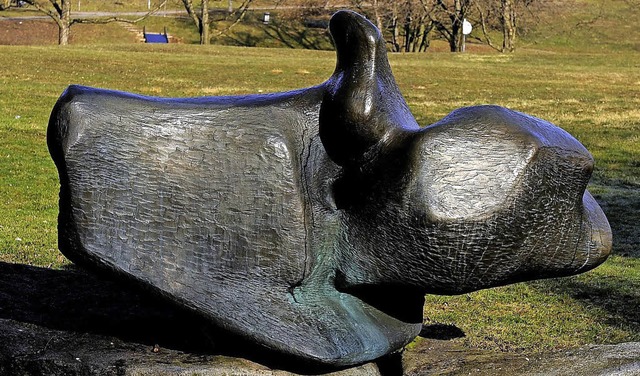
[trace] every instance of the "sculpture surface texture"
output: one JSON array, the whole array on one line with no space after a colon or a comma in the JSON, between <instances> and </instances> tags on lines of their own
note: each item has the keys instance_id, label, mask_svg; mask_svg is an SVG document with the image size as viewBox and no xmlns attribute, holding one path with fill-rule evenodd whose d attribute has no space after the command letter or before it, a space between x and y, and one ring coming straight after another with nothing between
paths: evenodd
<instances>
[{"instance_id":1,"label":"sculpture surface texture","mask_svg":"<svg viewBox=\"0 0 640 376\"><path fill-rule=\"evenodd\" d=\"M589 270L604 261L611 249L611 231L602 210L586 190L594 162L588 151L564 130L542 120L497 106L463 107L424 129L416 123L393 78L381 34L371 23L355 13L340 10L329 22L338 57L335 72L324 84L291 92L263 95L174 99L152 97L71 85L54 106L48 130L48 145L60 177L59 249L73 262L141 283L252 342L299 359L342 367L375 359L404 346L420 333L424 294L457 294L532 279L571 275Z\"/></svg>"}]
</instances>

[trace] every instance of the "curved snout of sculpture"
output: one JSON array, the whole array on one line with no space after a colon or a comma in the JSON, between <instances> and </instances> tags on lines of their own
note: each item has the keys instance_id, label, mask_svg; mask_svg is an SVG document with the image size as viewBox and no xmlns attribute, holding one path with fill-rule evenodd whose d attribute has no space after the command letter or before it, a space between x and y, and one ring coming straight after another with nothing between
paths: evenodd
<instances>
[{"instance_id":1,"label":"curved snout of sculpture","mask_svg":"<svg viewBox=\"0 0 640 376\"><path fill-rule=\"evenodd\" d=\"M384 192L362 194L363 187L355 188L361 196L374 198L367 205L378 206L362 215L351 208L345 208L347 239L359 239L356 247L366 254L359 270L349 266L343 269L345 286L406 286L419 293L458 294L522 281L571 275L587 271L604 262L611 250L612 241L610 227L602 210L586 189L593 167L593 158L577 140L561 129L541 120L497 106L483 106L458 110L442 121L416 134L407 136L415 139L402 147L410 156L406 167L393 179L399 184ZM383 194L391 201L377 205L379 194ZM336 189L348 190L347 184Z\"/></svg>"},{"instance_id":2,"label":"curved snout of sculpture","mask_svg":"<svg viewBox=\"0 0 640 376\"><path fill-rule=\"evenodd\" d=\"M482 106L458 110L420 135L412 163L418 168L413 185L407 187L411 201L418 203L413 214L419 220L413 224L424 240L415 241L415 258L423 263L416 272L421 277L420 286L431 292L461 293L520 281L577 274L595 267L603 262L612 250L611 230L604 213L586 188L593 169L593 157L577 140L561 129L545 121L497 106Z\"/></svg>"},{"instance_id":3,"label":"curved snout of sculpture","mask_svg":"<svg viewBox=\"0 0 640 376\"><path fill-rule=\"evenodd\" d=\"M350 199L365 197L360 205L345 208L347 239L358 239L356 247L366 254L359 270L349 267L342 269L344 286L406 286L420 293L456 294L528 280L572 275L586 271L602 263L611 252L611 231L604 213L586 189L593 169L593 157L577 140L561 129L545 121L497 106L479 106L457 110L441 121L420 131L407 133L396 149L379 158L393 160L390 164L382 163L369 174L336 186L338 192L356 192ZM398 156L409 155L404 168L398 168ZM386 188L364 194L367 189L381 186ZM366 206L373 208L364 213L357 212Z\"/></svg>"},{"instance_id":4,"label":"curved snout of sculpture","mask_svg":"<svg viewBox=\"0 0 640 376\"><path fill-rule=\"evenodd\" d=\"M584 247L576 251L576 259L573 266L580 266L572 272L575 273L580 273L591 269L601 264L610 255L612 247L612 235L610 226L606 217L603 211L590 193L585 191L583 200L584 214L585 232L585 243Z\"/></svg>"}]
</instances>

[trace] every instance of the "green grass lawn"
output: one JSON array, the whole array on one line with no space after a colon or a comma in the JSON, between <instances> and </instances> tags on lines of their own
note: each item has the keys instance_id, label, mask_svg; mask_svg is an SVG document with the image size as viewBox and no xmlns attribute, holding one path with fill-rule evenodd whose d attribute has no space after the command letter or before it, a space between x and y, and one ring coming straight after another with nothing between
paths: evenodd
<instances>
[{"instance_id":1,"label":"green grass lawn","mask_svg":"<svg viewBox=\"0 0 640 376\"><path fill-rule=\"evenodd\" d=\"M391 55L391 62L400 87L419 122L426 125L435 121L459 106L486 103L496 103L553 121L575 135L594 155L597 162L592 188L608 215L614 230L614 256L598 269L578 277L521 284L454 297L428 296L425 308L426 322L455 324L466 332L465 343L469 346L513 351L520 350L534 351L593 343L640 341L640 228L640 184L638 171L640 158L640 60L632 52L613 54L522 51L514 55L437 53L416 55ZM57 173L47 153L45 134L49 112L58 96L68 84L75 83L162 96L223 95L281 91L319 84L331 74L335 61L334 52L188 45L137 45L133 44L59 48L54 46L32 47L0 47L3 65L0 76L0 261L21 263L58 268L68 263L56 249Z\"/></svg>"},{"instance_id":2,"label":"green grass lawn","mask_svg":"<svg viewBox=\"0 0 640 376\"><path fill-rule=\"evenodd\" d=\"M400 87L418 121L426 126L458 107L477 104L498 104L552 121L570 132L591 151L597 162L590 189L606 212L614 232L614 254L605 264L591 272L576 277L519 284L458 296L428 296L425 308L426 323L455 324L468 335L462 340L467 346L512 351L538 351L579 346L584 344L640 341L640 52L640 33L630 33L616 40L614 17L594 17L589 27L573 32L574 15L552 23L552 16L542 20L550 27L546 34L532 30L515 54L472 53L460 54L439 53L390 55L391 64ZM158 45L97 43L87 38L81 44L60 48L56 46L0 46L0 249L0 261L59 268L69 264L56 248L58 174L47 153L45 134L49 111L64 88L72 83L116 89L157 96L189 96L263 93L288 90L319 84L329 77L335 64L334 52L300 50L184 45ZM195 32L180 21L149 20L149 26L179 28L185 39L195 39ZM597 8L576 9L577 13L598 15ZM624 1L614 0L612 9L623 10ZM584 0L583 4L600 4ZM87 1L87 6L100 4Z\"/></svg>"}]
</instances>

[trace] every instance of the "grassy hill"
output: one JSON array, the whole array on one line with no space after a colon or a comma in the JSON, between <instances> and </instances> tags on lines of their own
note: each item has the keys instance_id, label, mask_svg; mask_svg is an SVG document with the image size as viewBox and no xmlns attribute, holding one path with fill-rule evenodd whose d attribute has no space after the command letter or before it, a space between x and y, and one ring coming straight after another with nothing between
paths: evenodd
<instances>
[{"instance_id":1,"label":"grassy hill","mask_svg":"<svg viewBox=\"0 0 640 376\"><path fill-rule=\"evenodd\" d=\"M523 13L520 22L521 27L517 49L538 49L560 51L640 51L640 32L634 22L640 15L640 5L628 0L577 0L561 1L542 1L543 6ZM306 28L298 21L290 20L291 8L305 2L300 0L288 0L284 2L269 0L253 0L251 10L243 21L231 29L227 29L232 22L225 19L228 0L210 1L213 25L212 43L241 46L310 48L331 49L329 37L324 30ZM176 15L164 16L153 16L135 25L141 30L144 25L151 31L161 31L165 28L182 43L195 44L199 41L196 29L186 14L179 0L169 0L161 10L182 11ZM72 26L72 44L109 44L136 43L136 38L126 34L120 24L95 25L80 24ZM39 21L37 27L18 27L14 24L10 34L19 34L12 43L7 35L8 24L0 24L0 44L55 44L55 25L50 20ZM143 12L147 10L147 0L124 1L112 0L107 1L85 0L78 2L72 1L72 11L95 12ZM490 48L478 41L482 39L480 26L476 24L468 45L470 52L492 52ZM42 16L42 14L27 8L0 11L0 22L4 17L23 16ZM448 50L447 44L435 35L430 52L439 52ZM262 24L262 14L268 10L272 15L270 25ZM330 1L328 6L336 6L345 2ZM20 33L27 33L24 40L20 40ZM236 7L241 1L234 1ZM325 12L329 14L333 11L329 9Z\"/></svg>"},{"instance_id":2,"label":"grassy hill","mask_svg":"<svg viewBox=\"0 0 640 376\"><path fill-rule=\"evenodd\" d=\"M590 188L606 212L614 231L614 256L602 267L578 277L521 284L454 297L428 297L424 312L428 323L455 324L468 335L460 340L468 346L513 351L532 351L579 346L584 344L640 341L640 47L640 34L623 20L623 12L639 12L623 1L610 0L606 2L583 0L570 13L540 15L542 27L528 31L515 54L498 54L481 48L462 54L435 52L423 54L393 54L389 57L399 85L419 123L428 125L460 106L488 103L499 104L552 121L575 135L594 155L597 164ZM0 261L58 268L70 265L56 249L56 228L58 176L47 152L45 136L48 113L64 88L72 83L116 89L157 96L188 96L260 93L288 90L322 83L331 73L336 60L332 51L224 46L170 45L145 45L97 34L108 26L84 30L89 39L63 48L53 45L0 47ZM149 22L150 27L168 22L159 17Z\"/></svg>"},{"instance_id":3,"label":"grassy hill","mask_svg":"<svg viewBox=\"0 0 640 376\"><path fill-rule=\"evenodd\" d=\"M561 1L551 2L555 5L548 8L548 12L534 15L540 21L523 36L520 44L520 48L538 48L551 49L557 52L564 51L598 51L602 52L625 51L631 51L640 52L640 32L635 21L640 15L640 4L636 2L623 0L579 0L563 2Z\"/></svg>"}]
</instances>

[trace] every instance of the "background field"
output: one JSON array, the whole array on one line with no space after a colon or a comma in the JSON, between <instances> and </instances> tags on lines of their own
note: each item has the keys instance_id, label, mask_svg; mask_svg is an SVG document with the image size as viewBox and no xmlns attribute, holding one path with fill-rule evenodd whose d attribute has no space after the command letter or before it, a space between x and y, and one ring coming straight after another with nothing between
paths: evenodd
<instances>
[{"instance_id":1,"label":"background field","mask_svg":"<svg viewBox=\"0 0 640 376\"><path fill-rule=\"evenodd\" d=\"M640 341L640 62L640 36L623 21L638 15L629 11L624 1L609 1L614 6L601 13L600 2L579 1L574 11L557 19L550 17L528 35L515 54L499 55L479 46L470 53L393 54L390 58L396 79L419 123L428 125L460 106L489 103L507 106L554 122L570 132L592 152L597 163L590 189L606 212L614 231L614 255L603 266L582 276L521 284L454 297L428 296L425 308L426 322L454 324L465 332L464 345L508 351L537 351L578 346L583 344ZM62 49L54 45L0 46L0 261L56 268L70 266L56 248L56 226L58 177L46 147L45 134L49 112L61 92L71 83L102 87L160 96L223 95L281 91L319 84L331 75L335 62L334 52L291 49L250 48L229 46L145 45L123 38L113 39L113 33L122 31L121 25L86 26L76 43ZM172 21L154 19L148 24L160 26ZM590 20L587 27L574 27L582 20Z\"/></svg>"}]
</instances>

